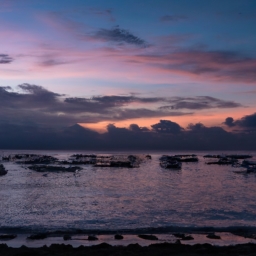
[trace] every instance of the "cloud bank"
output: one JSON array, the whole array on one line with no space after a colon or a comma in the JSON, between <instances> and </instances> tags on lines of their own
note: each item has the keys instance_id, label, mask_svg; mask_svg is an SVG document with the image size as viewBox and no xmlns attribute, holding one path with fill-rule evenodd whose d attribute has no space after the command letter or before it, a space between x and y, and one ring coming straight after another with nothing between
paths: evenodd
<instances>
[{"instance_id":1,"label":"cloud bank","mask_svg":"<svg viewBox=\"0 0 256 256\"><path fill-rule=\"evenodd\" d=\"M226 126L231 127L236 127L241 128L245 130L254 131L256 130L256 113L253 114L244 116L244 117L240 118L242 119L235 120L231 117L227 117L224 123Z\"/></svg>"},{"instance_id":2,"label":"cloud bank","mask_svg":"<svg viewBox=\"0 0 256 256\"><path fill-rule=\"evenodd\" d=\"M192 115L191 110L199 111L203 109L230 108L236 108L242 106L238 103L227 101L207 96L187 97L142 97L131 95L94 96L90 98L76 98L58 93L52 92L41 86L25 83L13 88L8 86L0 87L0 148L5 149L9 148L16 149L65 149L122 150L136 149L165 150L175 149L179 150L236 149L256 149L255 141L256 137L256 114L248 115L236 120L231 117L226 118L224 124L230 127L240 127L240 132L227 132L221 127L207 127L200 123L191 124L186 128L182 127L169 119L172 116ZM134 118L147 118L149 117L159 117L159 122L151 125L151 127L141 127L134 122L127 128L120 128L115 126L114 121L127 120ZM108 121L107 132L100 134L94 131L81 127L76 123L94 123L104 121ZM161 119L165 115L168 119Z\"/></svg>"},{"instance_id":3,"label":"cloud bank","mask_svg":"<svg viewBox=\"0 0 256 256\"><path fill-rule=\"evenodd\" d=\"M95 132L77 125L66 127L59 129L45 129L28 124L24 125L0 124L0 142L1 149L57 149L88 150L142 150L146 151L155 150L166 150L170 153L170 150L238 150L255 150L256 128L254 133L234 133L228 132L220 127L207 127L200 123L190 124L187 129L182 128L180 125L170 120L161 120L157 123L152 125L152 129L140 127L136 124L131 124L129 128L119 128L112 124L107 125L107 132L103 134L99 134Z\"/></svg>"},{"instance_id":4,"label":"cloud bank","mask_svg":"<svg viewBox=\"0 0 256 256\"><path fill-rule=\"evenodd\" d=\"M69 97L60 93L52 92L41 86L26 83L18 85L16 89L9 87L0 87L0 123L5 123L16 124L29 122L34 124L54 127L66 125L66 126L78 123L94 123L104 121L108 121L113 122L123 120L138 118L146 118L155 117L192 115L194 111L199 111L204 109L227 108L234 108L241 107L241 104L235 102L227 101L207 96L201 96L185 98L183 97L140 97L132 95L122 96L124 95L94 96L90 98L80 97Z\"/></svg>"}]
</instances>

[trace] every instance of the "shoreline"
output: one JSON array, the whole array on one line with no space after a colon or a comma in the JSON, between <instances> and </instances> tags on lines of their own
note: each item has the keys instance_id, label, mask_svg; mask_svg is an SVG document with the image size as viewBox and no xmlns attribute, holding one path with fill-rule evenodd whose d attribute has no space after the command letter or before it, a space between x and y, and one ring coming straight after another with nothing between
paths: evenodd
<instances>
[{"instance_id":1,"label":"shoreline","mask_svg":"<svg viewBox=\"0 0 256 256\"><path fill-rule=\"evenodd\" d=\"M92 255L96 256L105 255L138 255L136 256L145 255L151 256L162 255L180 255L178 256L187 255L223 255L221 256L230 255L255 255L256 248L256 244L249 243L236 245L224 246L214 246L207 243L201 244L189 245L169 243L151 244L147 246L142 246L138 244L131 244L127 246L112 246L106 243L102 243L97 245L91 246L80 246L75 248L71 245L57 244L53 244L49 246L43 246L39 248L29 248L25 246L22 246L18 248L13 248L9 247L5 244L0 244L0 255L6 255L10 256L19 255L54 255L58 256L67 255Z\"/></svg>"},{"instance_id":2,"label":"shoreline","mask_svg":"<svg viewBox=\"0 0 256 256\"><path fill-rule=\"evenodd\" d=\"M190 232L172 232L160 233L154 232L126 233L114 232L110 233L88 232L89 233L81 232L63 232L58 231L45 233L41 232L21 233L5 232L4 234L0 229L0 244L4 244L11 248L19 248L23 246L30 248L41 248L45 246L50 246L54 244L62 244L67 246L69 245L75 248L82 246L98 246L101 244L108 244L112 246L128 246L132 244L137 244L141 246L149 246L152 244L162 244L164 243L173 244L177 243L183 245L196 245L209 244L213 246L232 246L242 244L256 244L256 231L245 230L238 230L231 232L206 231ZM8 235L13 234L15 238L1 238L3 234ZM115 239L116 234L122 235L122 239ZM215 237L209 237L209 235L213 236Z\"/></svg>"}]
</instances>

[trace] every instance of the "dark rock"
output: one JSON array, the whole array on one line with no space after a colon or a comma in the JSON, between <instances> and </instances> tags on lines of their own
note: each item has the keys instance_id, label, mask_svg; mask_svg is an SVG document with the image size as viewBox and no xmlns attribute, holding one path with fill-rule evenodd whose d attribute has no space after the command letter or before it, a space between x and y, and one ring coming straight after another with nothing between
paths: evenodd
<instances>
[{"instance_id":1,"label":"dark rock","mask_svg":"<svg viewBox=\"0 0 256 256\"><path fill-rule=\"evenodd\" d=\"M123 236L119 234L116 234L114 238L117 240L122 240L123 238Z\"/></svg>"},{"instance_id":2,"label":"dark rock","mask_svg":"<svg viewBox=\"0 0 256 256\"><path fill-rule=\"evenodd\" d=\"M194 239L191 235L187 235L187 236L184 234L180 233L177 233L173 234L174 236L181 239L182 240L194 240Z\"/></svg>"},{"instance_id":3,"label":"dark rock","mask_svg":"<svg viewBox=\"0 0 256 256\"><path fill-rule=\"evenodd\" d=\"M216 235L213 233L209 234L206 236L206 237L210 239L221 239L221 237L217 235Z\"/></svg>"},{"instance_id":4,"label":"dark rock","mask_svg":"<svg viewBox=\"0 0 256 256\"><path fill-rule=\"evenodd\" d=\"M173 234L175 237L180 238L184 238L185 236L185 234L180 233L177 233Z\"/></svg>"},{"instance_id":5,"label":"dark rock","mask_svg":"<svg viewBox=\"0 0 256 256\"><path fill-rule=\"evenodd\" d=\"M88 237L88 241L94 241L99 239L95 236L93 236L89 235Z\"/></svg>"},{"instance_id":6,"label":"dark rock","mask_svg":"<svg viewBox=\"0 0 256 256\"><path fill-rule=\"evenodd\" d=\"M146 240L157 240L159 239L155 236L153 235L149 235L141 234L143 235L138 235L138 237Z\"/></svg>"},{"instance_id":7,"label":"dark rock","mask_svg":"<svg viewBox=\"0 0 256 256\"><path fill-rule=\"evenodd\" d=\"M73 239L71 237L71 236L66 234L66 235L63 236L63 238L65 241Z\"/></svg>"},{"instance_id":8,"label":"dark rock","mask_svg":"<svg viewBox=\"0 0 256 256\"><path fill-rule=\"evenodd\" d=\"M173 244L165 242L163 243L154 243L149 245L148 248L152 249L153 248L172 248L173 246Z\"/></svg>"},{"instance_id":9,"label":"dark rock","mask_svg":"<svg viewBox=\"0 0 256 256\"><path fill-rule=\"evenodd\" d=\"M73 247L72 245L58 244L51 244L49 248L52 250L59 251L64 251L68 249L72 249Z\"/></svg>"},{"instance_id":10,"label":"dark rock","mask_svg":"<svg viewBox=\"0 0 256 256\"><path fill-rule=\"evenodd\" d=\"M100 244L92 246L95 248L102 249L113 247L107 243L102 243Z\"/></svg>"},{"instance_id":11,"label":"dark rock","mask_svg":"<svg viewBox=\"0 0 256 256\"><path fill-rule=\"evenodd\" d=\"M180 240L194 240L194 239L191 235L187 235L189 236L186 236Z\"/></svg>"},{"instance_id":12,"label":"dark rock","mask_svg":"<svg viewBox=\"0 0 256 256\"><path fill-rule=\"evenodd\" d=\"M175 244L181 244L180 240L178 238L175 242Z\"/></svg>"},{"instance_id":13,"label":"dark rock","mask_svg":"<svg viewBox=\"0 0 256 256\"><path fill-rule=\"evenodd\" d=\"M140 249L142 246L137 243L135 244L130 244L126 247L129 249Z\"/></svg>"},{"instance_id":14,"label":"dark rock","mask_svg":"<svg viewBox=\"0 0 256 256\"><path fill-rule=\"evenodd\" d=\"M0 236L0 240L10 240L15 238L18 236L15 234L3 234L1 235Z\"/></svg>"},{"instance_id":15,"label":"dark rock","mask_svg":"<svg viewBox=\"0 0 256 256\"><path fill-rule=\"evenodd\" d=\"M31 165L33 166L28 166L28 168L34 171L41 172L74 172L78 170L81 170L82 168L78 166L67 167L57 166L41 165Z\"/></svg>"},{"instance_id":16,"label":"dark rock","mask_svg":"<svg viewBox=\"0 0 256 256\"><path fill-rule=\"evenodd\" d=\"M40 234L35 234L31 235L28 237L27 238L27 239L34 240L39 240L47 238L47 235L43 233L38 233Z\"/></svg>"},{"instance_id":17,"label":"dark rock","mask_svg":"<svg viewBox=\"0 0 256 256\"><path fill-rule=\"evenodd\" d=\"M7 244L0 244L0 249L4 249L8 248Z\"/></svg>"}]
</instances>

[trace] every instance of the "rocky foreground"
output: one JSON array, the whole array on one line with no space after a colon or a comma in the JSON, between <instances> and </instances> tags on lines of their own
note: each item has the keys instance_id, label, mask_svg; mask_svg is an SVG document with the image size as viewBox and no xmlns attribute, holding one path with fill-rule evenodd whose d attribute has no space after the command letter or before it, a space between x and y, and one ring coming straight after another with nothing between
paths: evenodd
<instances>
[{"instance_id":1,"label":"rocky foreground","mask_svg":"<svg viewBox=\"0 0 256 256\"><path fill-rule=\"evenodd\" d=\"M82 256L87 255L99 256L104 255L120 255L124 256L129 255L145 255L149 256L164 255L180 255L178 256L187 255L198 255L202 256L207 255L218 255L222 256L229 255L235 256L242 255L256 255L256 244L243 244L231 246L222 246L224 247L213 246L209 244L198 244L191 246L192 245L174 244L167 243L157 244L153 244L147 247L143 247L137 244L133 244L126 246L112 246L103 242L102 244L87 247L81 246L77 248L74 248L70 245L66 245L54 244L48 247L44 246L40 248L30 248L23 246L19 248L10 248L5 244L0 244L0 255L3 256L18 256L24 255L29 256L29 255L33 256L40 255L44 256L47 255L65 256L72 255Z\"/></svg>"}]
</instances>

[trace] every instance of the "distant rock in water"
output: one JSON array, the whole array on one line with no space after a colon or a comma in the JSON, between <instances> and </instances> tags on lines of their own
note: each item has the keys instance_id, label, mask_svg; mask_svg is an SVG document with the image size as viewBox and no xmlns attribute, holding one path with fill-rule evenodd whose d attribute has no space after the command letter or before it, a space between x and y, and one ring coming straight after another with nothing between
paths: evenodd
<instances>
[{"instance_id":1,"label":"distant rock in water","mask_svg":"<svg viewBox=\"0 0 256 256\"><path fill-rule=\"evenodd\" d=\"M0 176L6 175L8 171L4 169L6 168L1 164L0 165Z\"/></svg>"},{"instance_id":2,"label":"distant rock in water","mask_svg":"<svg viewBox=\"0 0 256 256\"><path fill-rule=\"evenodd\" d=\"M0 236L0 240L10 240L15 238L18 236L15 234L1 234Z\"/></svg>"},{"instance_id":3,"label":"distant rock in water","mask_svg":"<svg viewBox=\"0 0 256 256\"><path fill-rule=\"evenodd\" d=\"M66 235L63 236L63 240L68 241L66 240L71 240L73 238L71 236L66 234Z\"/></svg>"},{"instance_id":4,"label":"distant rock in water","mask_svg":"<svg viewBox=\"0 0 256 256\"><path fill-rule=\"evenodd\" d=\"M114 238L117 240L122 240L123 238L123 236L119 234L116 234Z\"/></svg>"},{"instance_id":5,"label":"distant rock in water","mask_svg":"<svg viewBox=\"0 0 256 256\"><path fill-rule=\"evenodd\" d=\"M16 155L12 156L12 160L13 160L20 164L52 164L56 162L57 162L58 159L54 157L48 155L44 155L28 154L19 154L21 155Z\"/></svg>"},{"instance_id":6,"label":"distant rock in water","mask_svg":"<svg viewBox=\"0 0 256 256\"><path fill-rule=\"evenodd\" d=\"M206 237L210 239L221 239L221 237L217 235L213 234L215 233L211 233L206 236Z\"/></svg>"},{"instance_id":7,"label":"distant rock in water","mask_svg":"<svg viewBox=\"0 0 256 256\"><path fill-rule=\"evenodd\" d=\"M78 170L81 170L82 168L78 166L67 167L57 166L41 165L31 165L33 166L29 166L28 168L35 171L40 172L74 172Z\"/></svg>"},{"instance_id":8,"label":"distant rock in water","mask_svg":"<svg viewBox=\"0 0 256 256\"><path fill-rule=\"evenodd\" d=\"M181 239L182 240L194 240L194 239L191 235L187 235L180 233L182 234L178 233L173 234L174 236Z\"/></svg>"},{"instance_id":9,"label":"distant rock in water","mask_svg":"<svg viewBox=\"0 0 256 256\"><path fill-rule=\"evenodd\" d=\"M47 235L44 233L40 233L38 234L34 234L27 237L27 239L34 240L39 240L47 238Z\"/></svg>"},{"instance_id":10,"label":"distant rock in water","mask_svg":"<svg viewBox=\"0 0 256 256\"><path fill-rule=\"evenodd\" d=\"M95 236L93 236L89 235L88 237L88 241L95 241L99 239Z\"/></svg>"}]
</instances>

